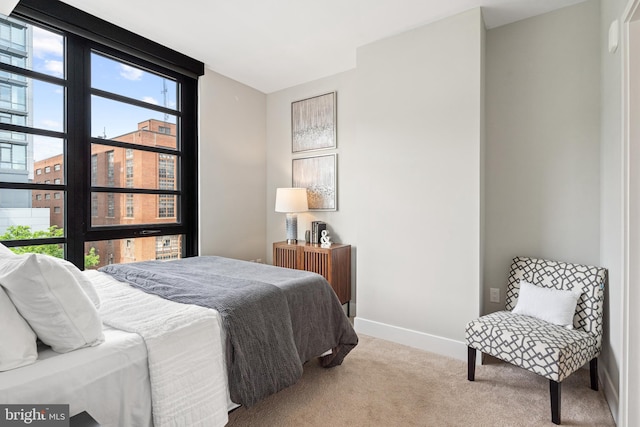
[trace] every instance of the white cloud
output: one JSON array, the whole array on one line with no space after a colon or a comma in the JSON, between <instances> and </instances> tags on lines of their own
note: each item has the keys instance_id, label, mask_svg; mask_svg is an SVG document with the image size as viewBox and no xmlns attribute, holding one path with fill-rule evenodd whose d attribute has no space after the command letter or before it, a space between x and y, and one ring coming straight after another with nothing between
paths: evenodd
<instances>
[{"instance_id":1,"label":"white cloud","mask_svg":"<svg viewBox=\"0 0 640 427\"><path fill-rule=\"evenodd\" d=\"M51 55L62 58L64 50L62 36L50 32L35 26L33 28L33 51L35 56L42 59L48 55Z\"/></svg>"},{"instance_id":2,"label":"white cloud","mask_svg":"<svg viewBox=\"0 0 640 427\"><path fill-rule=\"evenodd\" d=\"M49 73L49 74L60 77L63 77L64 73L64 66L62 61L54 60L45 60L45 68Z\"/></svg>"},{"instance_id":3,"label":"white cloud","mask_svg":"<svg viewBox=\"0 0 640 427\"><path fill-rule=\"evenodd\" d=\"M146 96L142 98L142 101L152 104L157 105L159 105L158 101L154 98L149 96Z\"/></svg>"},{"instance_id":4,"label":"white cloud","mask_svg":"<svg viewBox=\"0 0 640 427\"><path fill-rule=\"evenodd\" d=\"M41 121L42 127L45 129L54 130L58 131L62 130L62 124L54 120L53 120L46 119Z\"/></svg>"},{"instance_id":5,"label":"white cloud","mask_svg":"<svg viewBox=\"0 0 640 427\"><path fill-rule=\"evenodd\" d=\"M142 70L123 64L121 64L120 67L120 75L124 78L130 80L139 80L142 78L143 72Z\"/></svg>"}]
</instances>

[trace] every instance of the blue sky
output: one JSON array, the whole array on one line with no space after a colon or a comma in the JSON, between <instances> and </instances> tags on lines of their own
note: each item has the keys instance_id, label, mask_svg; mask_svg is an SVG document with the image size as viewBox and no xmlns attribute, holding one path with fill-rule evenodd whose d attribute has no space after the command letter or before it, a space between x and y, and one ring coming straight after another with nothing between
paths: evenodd
<instances>
[{"instance_id":1,"label":"blue sky","mask_svg":"<svg viewBox=\"0 0 640 427\"><path fill-rule=\"evenodd\" d=\"M175 109L177 96L176 83L152 73L96 54L92 54L92 87L126 96L156 105L163 105ZM93 96L92 101L92 124L91 135L112 138L136 130L138 123L152 118L165 121L165 114ZM33 127L59 131L63 131L64 122L63 111L64 94L63 87L33 80ZM61 36L33 26L33 70L58 77L64 77L63 40ZM34 137L34 160L39 160L62 153L62 141L50 138ZM169 115L166 120L175 124L175 116Z\"/></svg>"}]
</instances>

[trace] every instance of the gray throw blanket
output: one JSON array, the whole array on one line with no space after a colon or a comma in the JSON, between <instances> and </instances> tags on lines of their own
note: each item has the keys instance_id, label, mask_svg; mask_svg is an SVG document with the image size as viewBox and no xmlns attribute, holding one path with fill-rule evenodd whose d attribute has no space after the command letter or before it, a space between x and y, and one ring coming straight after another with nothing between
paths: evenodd
<instances>
[{"instance_id":1,"label":"gray throw blanket","mask_svg":"<svg viewBox=\"0 0 640 427\"><path fill-rule=\"evenodd\" d=\"M295 383L302 375L302 364L329 349L333 349L332 353L321 360L322 365L328 367L339 365L347 354L357 344L358 339L335 294L326 280L318 274L219 257L195 257L172 261L149 261L126 264L112 264L99 270L144 291L174 301L216 309L220 314L226 334L227 364L231 400L249 407L265 397Z\"/></svg>"}]
</instances>

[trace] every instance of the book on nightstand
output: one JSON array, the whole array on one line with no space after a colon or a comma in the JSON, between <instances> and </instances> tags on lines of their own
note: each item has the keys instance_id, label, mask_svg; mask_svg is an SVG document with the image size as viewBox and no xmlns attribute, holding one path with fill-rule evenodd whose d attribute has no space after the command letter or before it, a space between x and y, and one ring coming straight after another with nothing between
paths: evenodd
<instances>
[{"instance_id":1,"label":"book on nightstand","mask_svg":"<svg viewBox=\"0 0 640 427\"><path fill-rule=\"evenodd\" d=\"M311 243L314 244L319 244L320 242L321 235L322 231L327 229L327 225L325 222L321 221L312 221L311 226L312 226L311 235Z\"/></svg>"}]
</instances>

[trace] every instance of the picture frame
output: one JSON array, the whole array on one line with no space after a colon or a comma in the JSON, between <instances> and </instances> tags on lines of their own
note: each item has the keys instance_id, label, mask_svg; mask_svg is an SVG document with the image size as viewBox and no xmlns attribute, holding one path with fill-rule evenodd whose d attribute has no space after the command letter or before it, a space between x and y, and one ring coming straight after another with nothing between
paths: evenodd
<instances>
[{"instance_id":1,"label":"picture frame","mask_svg":"<svg viewBox=\"0 0 640 427\"><path fill-rule=\"evenodd\" d=\"M292 102L291 107L291 123L292 145L292 153L297 153L316 150L336 148L337 144L337 136L336 91Z\"/></svg>"},{"instance_id":2,"label":"picture frame","mask_svg":"<svg viewBox=\"0 0 640 427\"><path fill-rule=\"evenodd\" d=\"M292 187L307 188L308 203L310 211L337 211L337 154L333 154L296 158L292 159Z\"/></svg>"}]
</instances>

